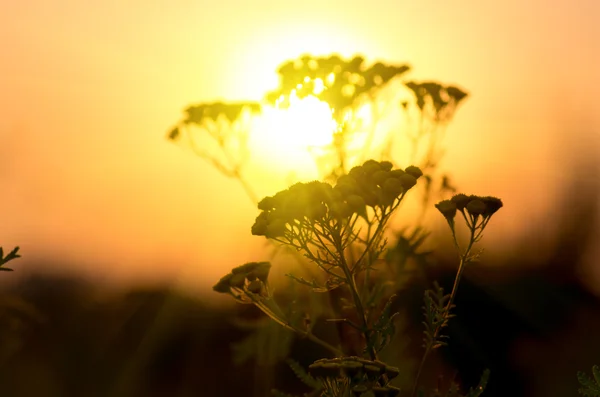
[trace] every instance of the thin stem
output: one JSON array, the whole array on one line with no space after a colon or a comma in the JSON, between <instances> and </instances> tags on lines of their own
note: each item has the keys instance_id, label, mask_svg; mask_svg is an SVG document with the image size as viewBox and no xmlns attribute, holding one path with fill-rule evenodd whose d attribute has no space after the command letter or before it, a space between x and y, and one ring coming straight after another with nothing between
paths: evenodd
<instances>
[{"instance_id":1,"label":"thin stem","mask_svg":"<svg viewBox=\"0 0 600 397\"><path fill-rule=\"evenodd\" d=\"M316 336L311 332L300 329L291 324L286 320L277 314L262 302L258 300L251 297L255 305L276 322L285 328L298 334L303 338L306 338L319 345L325 348L337 356L343 356L343 352L337 348L324 341Z\"/></svg>"},{"instance_id":2,"label":"thin stem","mask_svg":"<svg viewBox=\"0 0 600 397\"><path fill-rule=\"evenodd\" d=\"M253 190L250 185L246 180L241 174L239 170L240 169L235 169L233 173L235 178L242 186L247 195L254 205L258 204L258 199L256 194Z\"/></svg>"},{"instance_id":3,"label":"thin stem","mask_svg":"<svg viewBox=\"0 0 600 397\"><path fill-rule=\"evenodd\" d=\"M356 310L357 310L359 318L362 323L362 329L365 339L367 351L372 361L373 360L377 360L377 356L371 340L365 311L361 299L359 295L354 277L350 270L346 261L340 239L338 235L334 235L334 240L336 240L336 248L340 257L340 264L345 275L352 294Z\"/></svg>"},{"instance_id":4,"label":"thin stem","mask_svg":"<svg viewBox=\"0 0 600 397\"><path fill-rule=\"evenodd\" d=\"M476 228L474 227L470 227L471 235L469 241L469 243L464 252L460 253L459 245L456 236L455 230L453 228L452 231L455 245L459 251L460 259L459 267L456 274L452 291L448 302L444 310L444 316L447 317L450 313L455 298L462 274L469 260L470 252L474 243L481 234L481 231L476 235ZM427 358L432 350L432 345L428 343L416 375L411 396L415 395L418 384L418 382ZM441 326L436 332L434 339L441 330Z\"/></svg>"},{"instance_id":5,"label":"thin stem","mask_svg":"<svg viewBox=\"0 0 600 397\"><path fill-rule=\"evenodd\" d=\"M469 259L471 249L477 238L480 236L481 232L476 236L475 233L475 229L471 229L471 235L469 243L463 254L461 254L460 261L450 298L446 307L446 314L449 314L452 307L453 302L456 295L459 283L463 272Z\"/></svg>"}]
</instances>

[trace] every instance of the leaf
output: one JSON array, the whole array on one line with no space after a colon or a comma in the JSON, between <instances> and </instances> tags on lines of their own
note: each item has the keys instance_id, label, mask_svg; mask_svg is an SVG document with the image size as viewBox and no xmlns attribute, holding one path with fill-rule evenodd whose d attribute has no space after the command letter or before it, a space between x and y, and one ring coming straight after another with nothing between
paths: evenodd
<instances>
[{"instance_id":1,"label":"leaf","mask_svg":"<svg viewBox=\"0 0 600 397\"><path fill-rule=\"evenodd\" d=\"M435 281L433 289L425 291L423 311L425 319L423 323L425 327L424 332L424 347L427 349L434 349L446 345L447 336L441 334L443 328L447 327L449 319L454 316L449 313L453 306L447 307L451 295L444 295L443 289Z\"/></svg>"},{"instance_id":2,"label":"leaf","mask_svg":"<svg viewBox=\"0 0 600 397\"><path fill-rule=\"evenodd\" d=\"M597 364L592 367L593 380L590 376L583 372L578 372L577 377L579 382L582 387L578 389L579 393L585 396L594 397L600 397L600 368Z\"/></svg>"},{"instance_id":3,"label":"leaf","mask_svg":"<svg viewBox=\"0 0 600 397\"><path fill-rule=\"evenodd\" d=\"M396 297L396 295L392 295L388 300L372 329L376 332L375 349L377 353L387 346L395 335L395 331L394 321L398 314L398 312L391 313L392 304Z\"/></svg>"},{"instance_id":4,"label":"leaf","mask_svg":"<svg viewBox=\"0 0 600 397\"><path fill-rule=\"evenodd\" d=\"M288 277L300 284L305 285L311 288L315 292L321 293L328 292L337 288L345 284L345 280L335 280L331 278L327 280L325 285L318 284L315 280L309 281L301 277L294 276L293 274L284 274Z\"/></svg>"},{"instance_id":5,"label":"leaf","mask_svg":"<svg viewBox=\"0 0 600 397\"><path fill-rule=\"evenodd\" d=\"M10 253L6 255L6 257L3 256L3 250L0 246L0 271L13 271L13 269L1 267L5 264L12 260L16 259L20 257L18 254L19 247L17 245Z\"/></svg>"},{"instance_id":6,"label":"leaf","mask_svg":"<svg viewBox=\"0 0 600 397\"><path fill-rule=\"evenodd\" d=\"M474 389L470 389L466 396L467 397L479 397L484 391L487 386L487 384L489 380L490 375L490 371L489 369L485 369L481 376L480 380L478 384Z\"/></svg>"},{"instance_id":7,"label":"leaf","mask_svg":"<svg viewBox=\"0 0 600 397\"><path fill-rule=\"evenodd\" d=\"M322 387L320 382L313 377L297 362L292 359L287 359L286 362L290 367L298 379L308 386L315 390L321 389Z\"/></svg>"}]
</instances>

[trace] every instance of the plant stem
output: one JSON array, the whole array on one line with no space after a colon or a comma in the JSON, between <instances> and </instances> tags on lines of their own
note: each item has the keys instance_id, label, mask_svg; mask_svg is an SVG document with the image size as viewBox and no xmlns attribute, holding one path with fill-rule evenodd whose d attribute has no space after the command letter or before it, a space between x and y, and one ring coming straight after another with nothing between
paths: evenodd
<instances>
[{"instance_id":1,"label":"plant stem","mask_svg":"<svg viewBox=\"0 0 600 397\"><path fill-rule=\"evenodd\" d=\"M452 291L448 302L444 310L444 316L447 317L450 313L455 298L462 274L468 262L471 250L473 245L480 234L476 235L476 229L474 225L470 230L471 234L468 246L463 253L461 253L455 233L453 228L453 236L456 248L458 249L460 256L460 262L454 282ZM428 356L432 350L432 346L429 344L425 351L416 375L411 396L415 395L419 379ZM437 334L441 331L441 327L435 331L434 339L438 336Z\"/></svg>"},{"instance_id":2,"label":"plant stem","mask_svg":"<svg viewBox=\"0 0 600 397\"><path fill-rule=\"evenodd\" d=\"M340 264L346 278L352 294L356 310L362 324L362 331L365 338L366 348L371 360L377 360L377 356L371 340L366 314L356 285L355 279L348 266L342 247L341 238L338 234L334 234L335 247L340 257Z\"/></svg>"},{"instance_id":3,"label":"plant stem","mask_svg":"<svg viewBox=\"0 0 600 397\"><path fill-rule=\"evenodd\" d=\"M471 231L471 235L469 243L467 247L464 252L460 255L460 259L459 268L458 268L450 298L446 307L446 314L449 314L452 307L453 302L456 295L462 274L469 260L470 253L473 245L477 237L475 235L475 231L474 227Z\"/></svg>"}]
</instances>

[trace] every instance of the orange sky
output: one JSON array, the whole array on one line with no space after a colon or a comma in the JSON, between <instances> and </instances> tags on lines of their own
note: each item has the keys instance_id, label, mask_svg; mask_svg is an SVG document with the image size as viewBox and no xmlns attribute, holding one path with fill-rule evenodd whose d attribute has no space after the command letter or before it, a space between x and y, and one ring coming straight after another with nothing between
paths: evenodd
<instances>
[{"instance_id":1,"label":"orange sky","mask_svg":"<svg viewBox=\"0 0 600 397\"><path fill-rule=\"evenodd\" d=\"M488 2L484 1L305 1L301 2L221 0L213 3L189 0L119 1L32 0L0 3L0 184L0 244L6 249L20 244L23 257L15 267L24 275L37 264L52 260L54 269L68 267L100 280L169 279L185 285L209 286L226 270L248 260L256 260L262 240L248 234L256 213L239 188L202 161L165 140L165 132L178 120L184 107L192 103L217 100L258 99L278 82L275 69L282 61L309 52L315 54L363 54L368 61L409 62L413 67L410 77L458 84L471 94L448 131L447 154L443 166L467 192L498 195L507 203L489 238L509 244L545 218L557 185L555 164L571 161L570 152L581 147L596 152L600 122L596 91L600 84L600 2L595 0L521 1Z\"/></svg>"}]
</instances>

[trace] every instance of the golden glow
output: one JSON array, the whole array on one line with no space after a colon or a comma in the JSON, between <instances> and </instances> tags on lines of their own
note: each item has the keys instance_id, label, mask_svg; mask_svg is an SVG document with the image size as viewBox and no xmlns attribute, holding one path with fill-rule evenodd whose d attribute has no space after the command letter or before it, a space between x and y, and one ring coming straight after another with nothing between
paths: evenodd
<instances>
[{"instance_id":1,"label":"golden glow","mask_svg":"<svg viewBox=\"0 0 600 397\"><path fill-rule=\"evenodd\" d=\"M284 108L278 104L274 106L265 106L259 119L253 128L250 151L254 153L260 153L261 157L266 156L268 160L285 167L305 163L310 148L327 146L332 143L333 135L337 126L333 118L330 106L326 103L313 96L310 96L300 99L293 90L289 98L289 107Z\"/></svg>"}]
</instances>

